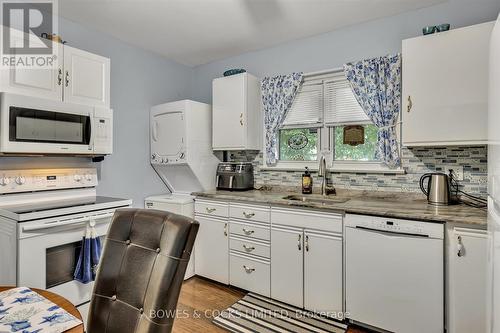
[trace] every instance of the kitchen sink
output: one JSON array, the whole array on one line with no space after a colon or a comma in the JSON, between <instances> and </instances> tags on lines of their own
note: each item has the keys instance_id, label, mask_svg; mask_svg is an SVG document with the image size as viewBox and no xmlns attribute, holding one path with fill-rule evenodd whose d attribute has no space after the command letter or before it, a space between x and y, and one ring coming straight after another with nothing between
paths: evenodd
<instances>
[{"instance_id":1,"label":"kitchen sink","mask_svg":"<svg viewBox=\"0 0 500 333\"><path fill-rule=\"evenodd\" d=\"M282 198L286 200L297 201L315 203L326 205L330 203L342 203L346 202L350 200L349 198L333 197L315 196L293 195L289 195Z\"/></svg>"}]
</instances>

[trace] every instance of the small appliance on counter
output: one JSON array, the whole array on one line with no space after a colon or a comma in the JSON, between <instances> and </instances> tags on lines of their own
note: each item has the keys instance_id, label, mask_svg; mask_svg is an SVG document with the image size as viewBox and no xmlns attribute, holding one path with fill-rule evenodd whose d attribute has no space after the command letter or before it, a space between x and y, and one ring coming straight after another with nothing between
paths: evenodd
<instances>
[{"instance_id":1,"label":"small appliance on counter","mask_svg":"<svg viewBox=\"0 0 500 333\"><path fill-rule=\"evenodd\" d=\"M441 206L449 205L454 199L452 195L449 176L443 173L428 173L423 175L420 179L420 187L422 191L427 197L428 203L432 205ZM425 186L425 182L427 179L427 186Z\"/></svg>"},{"instance_id":2,"label":"small appliance on counter","mask_svg":"<svg viewBox=\"0 0 500 333\"><path fill-rule=\"evenodd\" d=\"M254 187L254 183L253 166L251 162L222 162L217 166L216 181L217 189L224 190L237 190L241 191L248 190L252 190Z\"/></svg>"}]
</instances>

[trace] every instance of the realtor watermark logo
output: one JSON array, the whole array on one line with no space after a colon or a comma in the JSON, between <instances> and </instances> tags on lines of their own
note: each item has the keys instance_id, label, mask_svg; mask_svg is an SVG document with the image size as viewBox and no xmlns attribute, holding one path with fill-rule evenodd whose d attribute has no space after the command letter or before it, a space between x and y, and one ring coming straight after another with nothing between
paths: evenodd
<instances>
[{"instance_id":1,"label":"realtor watermark logo","mask_svg":"<svg viewBox=\"0 0 500 333\"><path fill-rule=\"evenodd\" d=\"M0 68L31 68L35 69L48 68L55 68L57 65L58 53L58 43L48 38L57 31L57 0L0 0L1 38Z\"/></svg>"}]
</instances>

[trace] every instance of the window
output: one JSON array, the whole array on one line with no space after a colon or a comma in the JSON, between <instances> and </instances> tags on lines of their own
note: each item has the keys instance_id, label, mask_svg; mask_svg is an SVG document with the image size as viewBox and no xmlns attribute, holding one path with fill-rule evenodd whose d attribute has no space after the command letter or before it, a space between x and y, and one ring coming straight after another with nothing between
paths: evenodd
<instances>
[{"instance_id":1,"label":"window","mask_svg":"<svg viewBox=\"0 0 500 333\"><path fill-rule=\"evenodd\" d=\"M318 148L319 141L318 134L318 129L298 128L294 129L284 129L280 130L279 143L280 141L279 152L280 160L289 161L313 161L317 160Z\"/></svg>"},{"instance_id":2,"label":"window","mask_svg":"<svg viewBox=\"0 0 500 333\"><path fill-rule=\"evenodd\" d=\"M316 163L321 153L331 155L330 166L334 169L355 171L359 170L376 171L383 169L375 158L377 138L377 128L361 108L354 95L349 84L342 70L328 73L316 75L307 75L279 132L279 158L278 167L301 168L305 166L316 167Z\"/></svg>"}]
</instances>

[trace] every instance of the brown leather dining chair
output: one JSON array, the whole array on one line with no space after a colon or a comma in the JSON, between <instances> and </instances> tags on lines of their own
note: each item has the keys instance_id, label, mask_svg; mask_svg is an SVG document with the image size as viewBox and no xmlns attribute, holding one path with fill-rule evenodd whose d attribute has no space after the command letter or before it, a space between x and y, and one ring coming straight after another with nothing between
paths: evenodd
<instances>
[{"instance_id":1,"label":"brown leather dining chair","mask_svg":"<svg viewBox=\"0 0 500 333\"><path fill-rule=\"evenodd\" d=\"M122 209L115 212L105 243L98 270L90 305L87 333L171 333L181 286L199 226L198 222L190 218L168 212L149 209Z\"/></svg>"}]
</instances>

